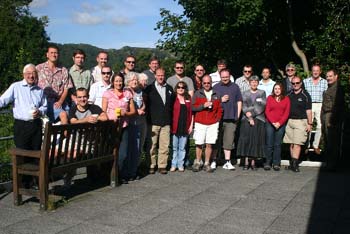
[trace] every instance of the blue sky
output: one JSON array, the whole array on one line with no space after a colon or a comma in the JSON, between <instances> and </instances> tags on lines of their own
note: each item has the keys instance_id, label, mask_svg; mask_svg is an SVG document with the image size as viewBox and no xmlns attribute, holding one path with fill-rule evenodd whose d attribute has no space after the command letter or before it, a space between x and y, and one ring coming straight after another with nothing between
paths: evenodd
<instances>
[{"instance_id":1,"label":"blue sky","mask_svg":"<svg viewBox=\"0 0 350 234\"><path fill-rule=\"evenodd\" d=\"M183 8L177 4L177 1L169 0L59 0L33 0L30 6L30 10L34 16L49 16L49 24L46 30L52 42L61 43L87 43L105 49L113 48L118 49L124 46L143 47L150 47L154 48L156 43L160 37L159 31L155 31L156 24L161 18L159 13L161 8L165 8L175 13L182 13Z\"/></svg>"}]
</instances>

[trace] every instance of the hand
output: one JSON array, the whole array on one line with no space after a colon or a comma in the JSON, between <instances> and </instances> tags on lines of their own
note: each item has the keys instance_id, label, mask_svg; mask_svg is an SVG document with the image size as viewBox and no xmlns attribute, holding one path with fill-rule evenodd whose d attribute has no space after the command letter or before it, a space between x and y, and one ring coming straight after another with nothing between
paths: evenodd
<instances>
[{"instance_id":1,"label":"hand","mask_svg":"<svg viewBox=\"0 0 350 234\"><path fill-rule=\"evenodd\" d=\"M308 124L307 123L306 131L307 133L311 132L312 128L312 126Z\"/></svg>"},{"instance_id":2,"label":"hand","mask_svg":"<svg viewBox=\"0 0 350 234\"><path fill-rule=\"evenodd\" d=\"M255 119L249 119L249 123L252 127L253 126L255 125L254 120Z\"/></svg>"},{"instance_id":3,"label":"hand","mask_svg":"<svg viewBox=\"0 0 350 234\"><path fill-rule=\"evenodd\" d=\"M274 124L273 122L273 126L277 129L281 128L280 127L280 123L279 122L275 122Z\"/></svg>"},{"instance_id":4,"label":"hand","mask_svg":"<svg viewBox=\"0 0 350 234\"><path fill-rule=\"evenodd\" d=\"M91 115L87 117L87 121L90 123L96 123L98 119L98 117Z\"/></svg>"},{"instance_id":5,"label":"hand","mask_svg":"<svg viewBox=\"0 0 350 234\"><path fill-rule=\"evenodd\" d=\"M62 103L58 101L54 103L54 108L56 109L60 109L62 107Z\"/></svg>"},{"instance_id":6,"label":"hand","mask_svg":"<svg viewBox=\"0 0 350 234\"><path fill-rule=\"evenodd\" d=\"M188 134L191 134L193 130L193 127L191 126L188 131Z\"/></svg>"},{"instance_id":7,"label":"hand","mask_svg":"<svg viewBox=\"0 0 350 234\"><path fill-rule=\"evenodd\" d=\"M40 113L38 109L37 109L33 112L32 117L33 115L33 119L35 119L39 117Z\"/></svg>"},{"instance_id":8,"label":"hand","mask_svg":"<svg viewBox=\"0 0 350 234\"><path fill-rule=\"evenodd\" d=\"M229 101L229 95L225 95L221 98L221 102L225 102Z\"/></svg>"},{"instance_id":9,"label":"hand","mask_svg":"<svg viewBox=\"0 0 350 234\"><path fill-rule=\"evenodd\" d=\"M208 102L205 102L203 106L205 107L203 108L207 108L212 105L212 102L210 101L206 101Z\"/></svg>"},{"instance_id":10,"label":"hand","mask_svg":"<svg viewBox=\"0 0 350 234\"><path fill-rule=\"evenodd\" d=\"M138 115L145 115L145 111L140 109L137 109Z\"/></svg>"},{"instance_id":11,"label":"hand","mask_svg":"<svg viewBox=\"0 0 350 234\"><path fill-rule=\"evenodd\" d=\"M251 118L252 115L251 112L247 112L246 115L247 118Z\"/></svg>"}]
</instances>

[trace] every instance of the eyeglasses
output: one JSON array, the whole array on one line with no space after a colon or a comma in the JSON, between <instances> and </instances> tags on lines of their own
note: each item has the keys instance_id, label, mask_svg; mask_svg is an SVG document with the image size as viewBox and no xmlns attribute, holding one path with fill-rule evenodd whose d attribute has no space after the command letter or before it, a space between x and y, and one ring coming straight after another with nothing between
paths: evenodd
<instances>
[{"instance_id":1,"label":"eyeglasses","mask_svg":"<svg viewBox=\"0 0 350 234\"><path fill-rule=\"evenodd\" d=\"M212 84L209 82L204 82L201 84L205 85Z\"/></svg>"},{"instance_id":2,"label":"eyeglasses","mask_svg":"<svg viewBox=\"0 0 350 234\"><path fill-rule=\"evenodd\" d=\"M248 70L246 70L242 72L246 73L252 73L252 71Z\"/></svg>"},{"instance_id":3,"label":"eyeglasses","mask_svg":"<svg viewBox=\"0 0 350 234\"><path fill-rule=\"evenodd\" d=\"M184 69L184 67L174 67L177 69Z\"/></svg>"},{"instance_id":4,"label":"eyeglasses","mask_svg":"<svg viewBox=\"0 0 350 234\"><path fill-rule=\"evenodd\" d=\"M77 96L77 98L82 99L87 98L87 96Z\"/></svg>"},{"instance_id":5,"label":"eyeglasses","mask_svg":"<svg viewBox=\"0 0 350 234\"><path fill-rule=\"evenodd\" d=\"M178 86L177 89L186 89L182 86Z\"/></svg>"},{"instance_id":6,"label":"eyeglasses","mask_svg":"<svg viewBox=\"0 0 350 234\"><path fill-rule=\"evenodd\" d=\"M295 69L286 69L286 71L295 71Z\"/></svg>"},{"instance_id":7,"label":"eyeglasses","mask_svg":"<svg viewBox=\"0 0 350 234\"><path fill-rule=\"evenodd\" d=\"M205 71L202 69L198 69L194 70L198 72L199 71Z\"/></svg>"},{"instance_id":8,"label":"eyeglasses","mask_svg":"<svg viewBox=\"0 0 350 234\"><path fill-rule=\"evenodd\" d=\"M126 61L126 63L135 64L135 61Z\"/></svg>"},{"instance_id":9,"label":"eyeglasses","mask_svg":"<svg viewBox=\"0 0 350 234\"><path fill-rule=\"evenodd\" d=\"M111 72L101 72L102 75L111 75Z\"/></svg>"},{"instance_id":10,"label":"eyeglasses","mask_svg":"<svg viewBox=\"0 0 350 234\"><path fill-rule=\"evenodd\" d=\"M292 85L298 85L302 82L291 82Z\"/></svg>"}]
</instances>

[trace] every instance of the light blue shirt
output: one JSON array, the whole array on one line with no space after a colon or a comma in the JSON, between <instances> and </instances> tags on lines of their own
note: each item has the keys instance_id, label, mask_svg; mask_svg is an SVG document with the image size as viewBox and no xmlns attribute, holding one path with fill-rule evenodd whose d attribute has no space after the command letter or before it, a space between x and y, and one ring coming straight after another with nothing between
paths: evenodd
<instances>
[{"instance_id":1,"label":"light blue shirt","mask_svg":"<svg viewBox=\"0 0 350 234\"><path fill-rule=\"evenodd\" d=\"M37 85L29 86L25 79L24 80L13 83L4 93L0 98L0 108L4 107L13 102L13 114L15 119L23 120L28 121L33 119L32 114L32 108L37 108L41 115L45 115L47 110L47 101L42 89L40 89Z\"/></svg>"},{"instance_id":2,"label":"light blue shirt","mask_svg":"<svg viewBox=\"0 0 350 234\"><path fill-rule=\"evenodd\" d=\"M273 87L276 82L271 79L269 79L268 83L264 83L262 78L262 80L259 81L259 84L257 88L261 90L264 90L266 94L266 98L270 95L272 94L273 88Z\"/></svg>"},{"instance_id":3,"label":"light blue shirt","mask_svg":"<svg viewBox=\"0 0 350 234\"><path fill-rule=\"evenodd\" d=\"M323 93L327 90L328 86L327 80L320 77L320 78L319 82L315 85L313 82L313 78L311 77L303 80L305 88L310 95L313 103L322 103L323 99Z\"/></svg>"}]
</instances>

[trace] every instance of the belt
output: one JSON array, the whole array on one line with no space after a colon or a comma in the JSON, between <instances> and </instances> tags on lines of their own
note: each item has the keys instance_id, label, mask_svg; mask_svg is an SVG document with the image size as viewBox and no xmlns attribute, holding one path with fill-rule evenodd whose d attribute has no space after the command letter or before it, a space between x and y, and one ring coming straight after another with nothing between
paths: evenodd
<instances>
[{"instance_id":1,"label":"belt","mask_svg":"<svg viewBox=\"0 0 350 234\"><path fill-rule=\"evenodd\" d=\"M15 119L16 122L25 122L28 123L26 122L32 123L37 122L42 120L39 118L35 118L37 119L27 120Z\"/></svg>"}]
</instances>

